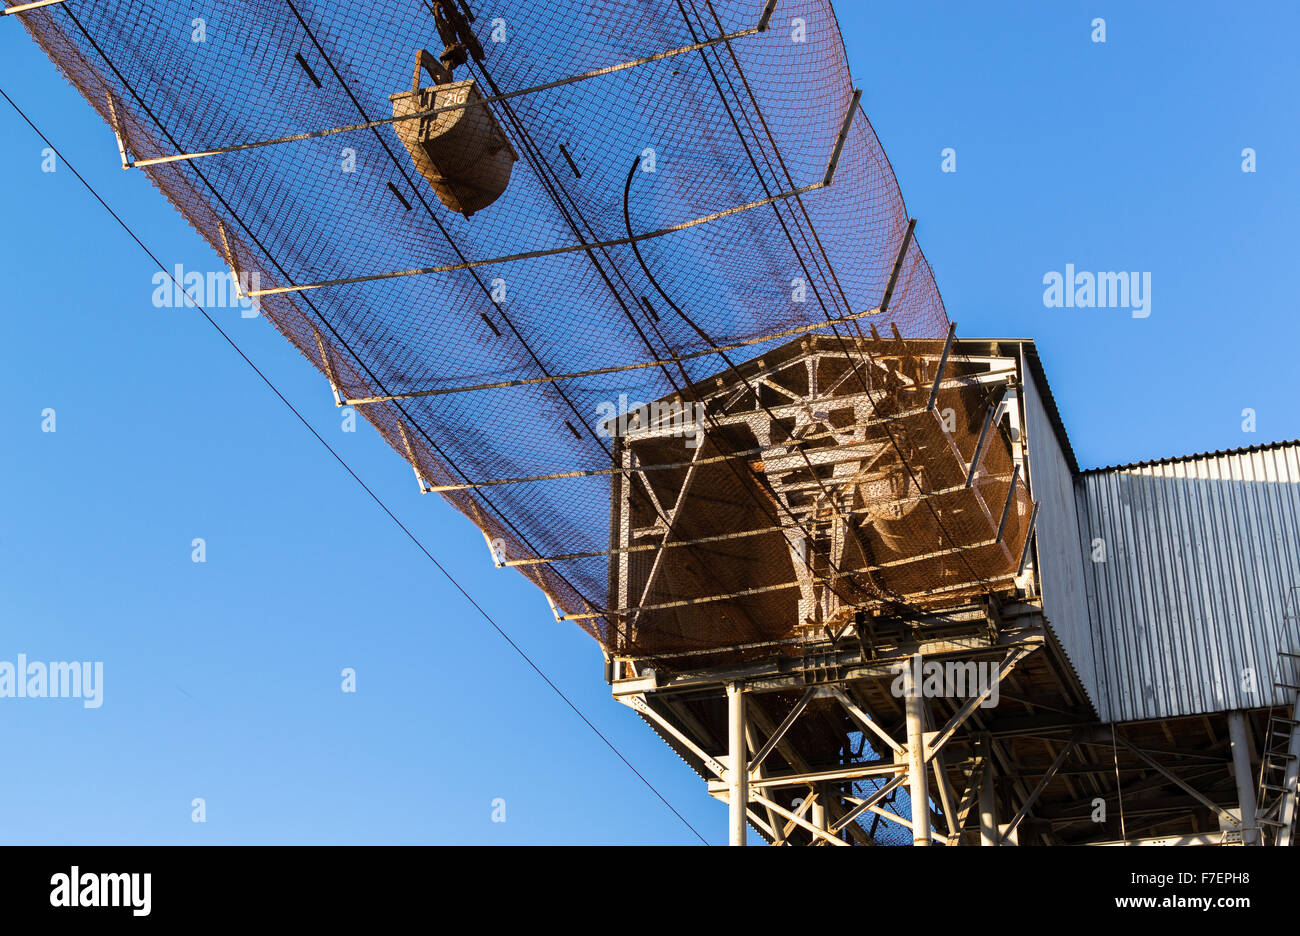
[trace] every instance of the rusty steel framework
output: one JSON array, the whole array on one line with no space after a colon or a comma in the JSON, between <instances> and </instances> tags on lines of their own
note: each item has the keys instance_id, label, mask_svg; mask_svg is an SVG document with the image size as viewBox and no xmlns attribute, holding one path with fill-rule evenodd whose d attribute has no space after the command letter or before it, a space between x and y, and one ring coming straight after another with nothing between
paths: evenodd
<instances>
[{"instance_id":1,"label":"rusty steel framework","mask_svg":"<svg viewBox=\"0 0 1300 936\"><path fill-rule=\"evenodd\" d=\"M847 351L826 339L800 339L719 377L702 399L716 400L724 432L714 432L688 457L671 406L622 426L619 452L654 472L658 498L674 522L664 525L616 495L612 513L611 606L626 608L625 646L613 648L607 675L615 698L638 713L729 807L731 844L744 844L750 831L779 845L1292 844L1300 739L1300 656L1284 651L1276 670L1293 704L1115 724L1102 723L1046 610L1043 551L1079 545L1039 542L1030 497L1050 488L1052 439L1028 435L1025 342L961 340L952 350L941 341L873 339L865 343L889 417L872 414L847 387ZM709 588L690 561L663 559L689 543L715 550L735 590L753 589L764 603L755 622L738 621L718 596L663 602L657 596ZM746 454L750 488L790 508L787 522L761 527L750 512L738 512L714 453L727 444ZM935 501L934 526L910 525L915 541L891 536L891 524L927 499ZM907 438L919 486L894 468L884 426ZM741 648L687 649L712 637L753 631L767 623L766 639ZM785 556L748 545L763 536L786 545ZM945 526L961 548L928 550ZM658 658L637 648L643 630L655 633ZM838 576L852 601L846 605L828 586ZM946 350L956 351L960 367L940 368ZM801 569L799 553L819 560Z\"/></svg>"},{"instance_id":2,"label":"rusty steel framework","mask_svg":"<svg viewBox=\"0 0 1300 936\"><path fill-rule=\"evenodd\" d=\"M994 358L950 360L951 342L876 337L850 343L823 336L801 338L667 401L636 410L616 436L609 608L619 625L609 651L624 656L708 655L718 661L744 646L749 654L792 648L809 637L842 632L867 616L947 607L986 594L1014 594L1023 565L1032 510L1014 439L1014 362Z\"/></svg>"},{"instance_id":3,"label":"rusty steel framework","mask_svg":"<svg viewBox=\"0 0 1300 936\"><path fill-rule=\"evenodd\" d=\"M1247 739L1271 733L1279 720L1266 709L1112 725L1099 723L1034 601L968 604L909 622L895 621L806 644L800 657L662 673L634 662L616 662L611 676L614 696L636 712L706 781L709 794L731 805L730 842L744 845L750 830L776 845L1294 845L1295 773L1270 775L1265 791L1279 791L1256 814ZM964 693L926 691L927 666L953 667L974 677ZM1295 749L1297 735L1288 721L1286 735Z\"/></svg>"},{"instance_id":4,"label":"rusty steel framework","mask_svg":"<svg viewBox=\"0 0 1300 936\"><path fill-rule=\"evenodd\" d=\"M1102 727L1042 611L1032 480L1024 443L1019 351L993 342L957 342L886 156L859 104L830 0L498 0L395 0L380 9L359 0L212 0L202 18L165 0L6 0L4 13L22 24L111 129L123 169L144 172L205 239L260 310L328 382L337 405L356 407L413 469L421 492L439 494L481 529L498 566L516 568L546 593L557 618L577 623L601 643L615 697L633 708L731 805L731 841L743 842L749 825L775 844L1065 842L1152 836L1242 840L1270 822L1292 834L1298 731L1265 762L1288 783L1262 778L1259 824L1243 793L1241 745L1260 713L1162 723ZM981 690L937 697L926 689L925 663L974 667ZM1096 798L1120 800L1119 827L1088 812ZM1013 704L983 709L994 693Z\"/></svg>"},{"instance_id":5,"label":"rusty steel framework","mask_svg":"<svg viewBox=\"0 0 1300 936\"><path fill-rule=\"evenodd\" d=\"M356 406L415 471L422 491L437 491L481 528L500 562L517 568L608 649L621 645L622 611L608 606L608 506L615 483L642 484L611 472L615 442L602 430L601 405L618 399L655 400L682 393L727 366L728 354L760 355L799 335L816 335L851 347L856 371L868 366L871 325L888 336L942 338L949 325L931 273L913 235L891 169L851 87L835 16L826 0L726 0L502 2L489 11L473 3L320 4L301 0L226 0L212 4L199 42L190 13L155 0L70 0L21 12L18 18L115 132L123 165L146 173L219 254L264 314L328 380L339 404ZM518 158L502 195L466 217L441 202L429 168L413 160L409 123L469 108L491 112L487 125ZM440 112L393 110L392 98L410 97L412 61L462 95L420 92ZM460 35L469 53L447 46L440 66L424 51ZM739 596L729 603L740 615L751 602ZM750 471L739 454L729 470ZM723 594L723 575L705 571ZM784 540L769 550L789 557Z\"/></svg>"}]
</instances>

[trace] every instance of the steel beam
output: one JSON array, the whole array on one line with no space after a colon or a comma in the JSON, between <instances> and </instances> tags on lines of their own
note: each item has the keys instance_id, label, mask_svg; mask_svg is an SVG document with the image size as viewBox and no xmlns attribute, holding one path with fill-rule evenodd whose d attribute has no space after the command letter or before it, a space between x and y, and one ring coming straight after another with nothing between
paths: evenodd
<instances>
[{"instance_id":1,"label":"steel beam","mask_svg":"<svg viewBox=\"0 0 1300 936\"><path fill-rule=\"evenodd\" d=\"M1253 772L1251 768L1248 737L1245 714L1240 711L1227 712L1227 718L1231 747L1234 782L1236 786L1241 817L1242 845L1261 845L1260 832L1256 818L1257 810Z\"/></svg>"},{"instance_id":2,"label":"steel beam","mask_svg":"<svg viewBox=\"0 0 1300 936\"><path fill-rule=\"evenodd\" d=\"M924 704L921 694L921 687L916 683L915 674L921 670L922 657L918 654L913 657L913 665L907 666L904 671L905 708L907 732L907 764L909 779L909 793L911 804L914 846L927 846L931 843L924 732Z\"/></svg>"},{"instance_id":3,"label":"steel beam","mask_svg":"<svg viewBox=\"0 0 1300 936\"><path fill-rule=\"evenodd\" d=\"M841 704L857 722L874 734L897 754L904 754L905 748L893 739L875 720L871 718L854 703L839 686L831 686L828 690L830 695L838 700Z\"/></svg>"},{"instance_id":4,"label":"steel beam","mask_svg":"<svg viewBox=\"0 0 1300 936\"><path fill-rule=\"evenodd\" d=\"M985 739L984 744L986 751L981 773L979 794L980 822L980 846L997 846L999 838L995 784L995 771L990 740Z\"/></svg>"},{"instance_id":5,"label":"steel beam","mask_svg":"<svg viewBox=\"0 0 1300 936\"><path fill-rule=\"evenodd\" d=\"M1080 736L1077 732L1063 747L1045 773L1038 784L1026 799L1015 816L1002 833L999 842L1015 841L1015 834L1020 824L1027 815L1043 791L1051 781L1064 762L1069 753L1074 749Z\"/></svg>"},{"instance_id":6,"label":"steel beam","mask_svg":"<svg viewBox=\"0 0 1300 936\"><path fill-rule=\"evenodd\" d=\"M816 689L810 688L799 700L763 745L754 754L748 768L753 773L757 772L768 755L775 749L794 722L806 708L814 696Z\"/></svg>"},{"instance_id":7,"label":"steel beam","mask_svg":"<svg viewBox=\"0 0 1300 936\"><path fill-rule=\"evenodd\" d=\"M830 844L847 847L848 843L838 838L826 830L819 828L812 823L791 811L759 794L754 794L753 799L762 805L785 817L810 833L815 837Z\"/></svg>"},{"instance_id":8,"label":"steel beam","mask_svg":"<svg viewBox=\"0 0 1300 936\"><path fill-rule=\"evenodd\" d=\"M64 2L66 0L33 0L35 1L16 6L4 8L0 8L0 16L11 15L23 13L40 8L53 5Z\"/></svg>"},{"instance_id":9,"label":"steel beam","mask_svg":"<svg viewBox=\"0 0 1300 936\"><path fill-rule=\"evenodd\" d=\"M420 390L395 394L381 395L345 400L346 405L363 405L416 398L527 386L606 375L644 369L659 368L746 347L829 328L865 317L881 314L879 308L829 318L823 321L802 325L723 345L653 360L553 375Z\"/></svg>"},{"instance_id":10,"label":"steel beam","mask_svg":"<svg viewBox=\"0 0 1300 936\"><path fill-rule=\"evenodd\" d=\"M1235 828L1240 828L1241 822L1226 809L1215 803L1203 794L1196 790L1166 767L1138 748L1125 738L1121 736L1116 739L1120 744L1153 769L1160 773L1201 804L1219 816L1229 825Z\"/></svg>"},{"instance_id":11,"label":"steel beam","mask_svg":"<svg viewBox=\"0 0 1300 936\"><path fill-rule=\"evenodd\" d=\"M1018 647L1007 655L990 682L979 694L969 699L949 720L933 739L927 752L927 761L947 742L992 692L994 684L999 683L1018 663L1032 652L1032 648Z\"/></svg>"},{"instance_id":12,"label":"steel beam","mask_svg":"<svg viewBox=\"0 0 1300 936\"><path fill-rule=\"evenodd\" d=\"M729 683L727 687L729 760L728 764L729 842L730 846L742 846L746 845L747 812L749 797L745 729L745 698L743 688L739 683ZM768 802L764 801L764 805L771 806Z\"/></svg>"}]
</instances>

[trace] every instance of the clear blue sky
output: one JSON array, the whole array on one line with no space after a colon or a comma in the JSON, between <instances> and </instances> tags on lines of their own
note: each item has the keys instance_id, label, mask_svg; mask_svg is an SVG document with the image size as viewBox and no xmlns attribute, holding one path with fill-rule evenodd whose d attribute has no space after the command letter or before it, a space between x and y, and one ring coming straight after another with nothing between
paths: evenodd
<instances>
[{"instance_id":1,"label":"clear blue sky","mask_svg":"<svg viewBox=\"0 0 1300 936\"><path fill-rule=\"evenodd\" d=\"M0 410L0 659L103 660L104 705L92 711L73 701L0 700L5 766L0 784L0 843L694 843L692 835L489 628L194 311L153 308L152 265L66 170L41 173L41 142L0 102L5 340L0 349L7 398ZM1083 467L1300 437L1294 390L1296 234L1300 9L1293 4L1054 3L844 3L839 15L864 105L893 164L950 313L963 336L1035 337ZM267 324L224 311L221 320L250 355L542 667L712 843L725 843L725 807L632 713L610 700L597 645L574 627L553 622L543 597L512 573L492 568L479 533L437 499L417 495L411 473L366 425L348 435L322 381ZM110 134L14 21L0 21L0 82L165 262L216 270L220 263L140 173L122 173ZM1152 315L1140 321L1117 309L1044 309L1042 276L1069 263L1078 269L1151 271ZM357 668L358 693L340 692L342 667ZM1107 43L1090 42L1092 18L1106 17ZM207 563L190 562L192 538L207 540ZM1241 173L1242 148L1257 150L1258 172ZM191 823L192 798L206 799L207 823ZM940 172L943 148L957 150L957 173ZM1257 433L1241 431L1244 407L1257 409ZM43 409L56 409L57 432L41 432ZM490 821L495 797L506 799L506 823Z\"/></svg>"}]
</instances>

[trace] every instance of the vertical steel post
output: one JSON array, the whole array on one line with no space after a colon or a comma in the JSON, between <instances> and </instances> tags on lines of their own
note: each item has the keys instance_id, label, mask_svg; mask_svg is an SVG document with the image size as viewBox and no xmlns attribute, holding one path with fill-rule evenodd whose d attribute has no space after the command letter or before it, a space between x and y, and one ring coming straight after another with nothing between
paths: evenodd
<instances>
[{"instance_id":1,"label":"vertical steel post","mask_svg":"<svg viewBox=\"0 0 1300 936\"><path fill-rule=\"evenodd\" d=\"M809 810L809 821L818 828L823 830L827 828L826 821L826 813L824 805L819 801L813 804Z\"/></svg>"},{"instance_id":2,"label":"vertical steel post","mask_svg":"<svg viewBox=\"0 0 1300 936\"><path fill-rule=\"evenodd\" d=\"M980 831L980 846L997 846L999 837L994 779L994 769L991 738L984 738L981 744L983 760L979 797Z\"/></svg>"},{"instance_id":3,"label":"vertical steel post","mask_svg":"<svg viewBox=\"0 0 1300 936\"><path fill-rule=\"evenodd\" d=\"M748 766L745 735L745 701L742 687L737 683L729 683L727 687L729 756L728 765L729 813L729 846L741 846L746 845L748 789Z\"/></svg>"},{"instance_id":4,"label":"vertical steel post","mask_svg":"<svg viewBox=\"0 0 1300 936\"><path fill-rule=\"evenodd\" d=\"M1231 711L1227 715L1232 757L1234 778L1236 783L1240 812L1242 841L1243 845L1257 845L1261 843L1256 817L1257 806L1250 760L1245 715L1240 711Z\"/></svg>"},{"instance_id":5,"label":"vertical steel post","mask_svg":"<svg viewBox=\"0 0 1300 936\"><path fill-rule=\"evenodd\" d=\"M927 846L931 844L930 833L930 819L925 757L924 728L925 720L924 705L918 680L921 671L922 659L920 654L916 654L910 660L904 674L905 703L907 738L908 765L914 846Z\"/></svg>"}]
</instances>

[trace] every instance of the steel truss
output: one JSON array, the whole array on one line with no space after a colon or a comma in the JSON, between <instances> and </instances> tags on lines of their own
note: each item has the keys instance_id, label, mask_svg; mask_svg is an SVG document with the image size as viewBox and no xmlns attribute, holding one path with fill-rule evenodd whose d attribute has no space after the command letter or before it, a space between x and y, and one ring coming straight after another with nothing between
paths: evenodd
<instances>
[{"instance_id":1,"label":"steel truss","mask_svg":"<svg viewBox=\"0 0 1300 936\"><path fill-rule=\"evenodd\" d=\"M1242 819L1242 785L1233 780L1231 739L1199 716L1215 741L1176 747L1154 744L1150 725L1102 726L1088 705L1036 607L1022 601L1001 606L991 603L959 609L903 628L907 635L873 651L863 633L804 647L802 657L775 655L763 661L660 673L647 660L611 659L610 674L614 698L636 711L704 777L709 795L728 804L729 844L744 845L750 828L771 844L838 846L876 843L879 824L895 827L915 845L1122 844L1254 844ZM979 662L995 677L959 697L936 698L917 676L928 663L963 666ZM824 724L838 723L845 740L857 737L857 756L828 757L814 739ZM1125 812L1099 823L1089 813L1100 799ZM994 694L1002 696L996 708L985 706ZM1034 714L1007 714L1022 707Z\"/></svg>"}]
</instances>

